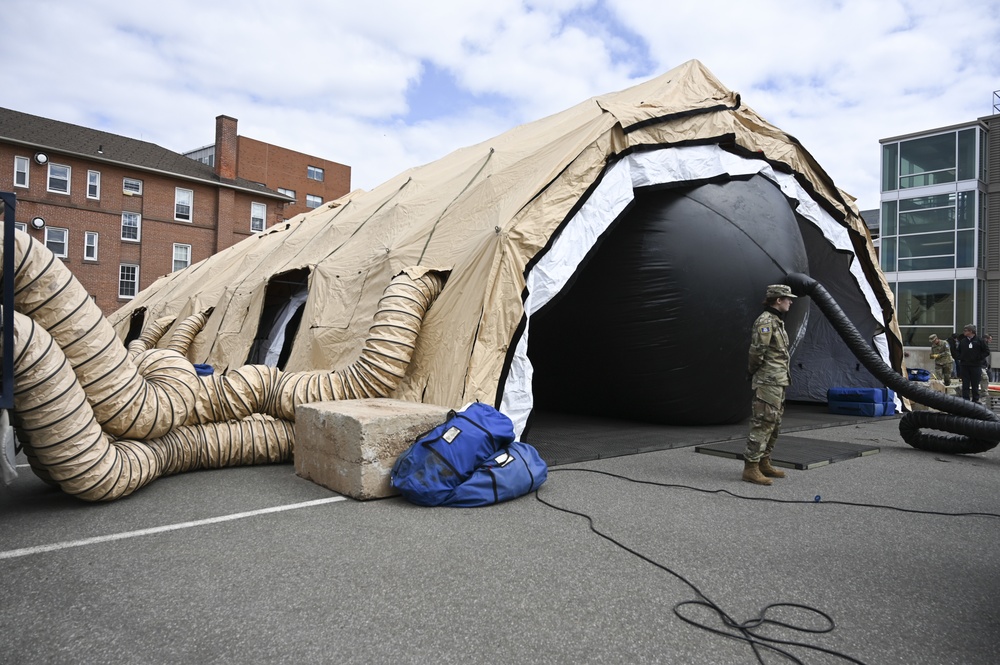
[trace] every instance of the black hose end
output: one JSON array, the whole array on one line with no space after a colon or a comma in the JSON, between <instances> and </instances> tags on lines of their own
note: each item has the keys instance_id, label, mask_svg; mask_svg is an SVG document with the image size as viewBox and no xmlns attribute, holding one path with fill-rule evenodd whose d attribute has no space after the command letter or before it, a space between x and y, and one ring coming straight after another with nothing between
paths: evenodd
<instances>
[{"instance_id":1,"label":"black hose end","mask_svg":"<svg viewBox=\"0 0 1000 665\"><path fill-rule=\"evenodd\" d=\"M787 285L791 287L793 293L797 296L806 296L811 295L818 283L812 278L807 275L800 273L788 273L784 280Z\"/></svg>"}]
</instances>

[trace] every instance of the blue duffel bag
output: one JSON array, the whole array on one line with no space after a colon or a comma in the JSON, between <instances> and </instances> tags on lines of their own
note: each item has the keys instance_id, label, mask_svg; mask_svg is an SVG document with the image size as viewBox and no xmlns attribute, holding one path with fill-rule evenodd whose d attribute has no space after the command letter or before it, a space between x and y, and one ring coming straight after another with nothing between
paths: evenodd
<instances>
[{"instance_id":1,"label":"blue duffel bag","mask_svg":"<svg viewBox=\"0 0 1000 665\"><path fill-rule=\"evenodd\" d=\"M542 460L534 447L526 443L515 441L482 463L469 478L455 488L442 505L461 507L473 507L490 505L516 498L538 489L547 478L547 464Z\"/></svg>"},{"instance_id":2,"label":"blue duffel bag","mask_svg":"<svg viewBox=\"0 0 1000 665\"><path fill-rule=\"evenodd\" d=\"M482 463L514 441L513 424L507 416L487 404L475 402L456 412L451 412L447 420L422 436L396 460L391 471L391 483L409 502L426 506L442 505L454 489L469 478Z\"/></svg>"}]
</instances>

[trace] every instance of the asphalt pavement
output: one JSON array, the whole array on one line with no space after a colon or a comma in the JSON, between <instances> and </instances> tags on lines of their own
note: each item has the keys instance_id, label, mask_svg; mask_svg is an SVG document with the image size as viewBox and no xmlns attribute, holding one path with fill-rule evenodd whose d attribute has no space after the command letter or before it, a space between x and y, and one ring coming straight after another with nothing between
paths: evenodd
<instances>
[{"instance_id":1,"label":"asphalt pavement","mask_svg":"<svg viewBox=\"0 0 1000 665\"><path fill-rule=\"evenodd\" d=\"M997 662L1000 651L1000 452L952 457L915 450L900 440L895 417L796 431L794 436L878 445L878 454L795 472L765 488L740 482L741 462L695 452L693 445L556 466L539 492L492 508L419 508L396 498L357 503L296 476L292 464L204 471L161 479L124 500L98 505L81 502L41 483L25 466L13 484L0 489L0 662L13 664L334 663L758 663L750 643L699 627L801 643L782 647L804 663L984 664ZM745 633L723 624L753 622L764 612L765 618L822 632L803 632L770 622ZM795 662L762 650L763 663Z\"/></svg>"}]
</instances>

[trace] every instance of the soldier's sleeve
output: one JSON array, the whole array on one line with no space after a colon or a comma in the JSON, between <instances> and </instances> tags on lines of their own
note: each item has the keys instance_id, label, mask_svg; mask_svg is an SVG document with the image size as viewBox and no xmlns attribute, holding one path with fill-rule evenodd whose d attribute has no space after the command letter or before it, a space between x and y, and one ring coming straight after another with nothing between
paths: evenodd
<instances>
[{"instance_id":1,"label":"soldier's sleeve","mask_svg":"<svg viewBox=\"0 0 1000 665\"><path fill-rule=\"evenodd\" d=\"M758 319L755 323L752 334L751 343L749 354L748 371L753 375L762 366L766 350L770 343L773 332L773 326L770 321Z\"/></svg>"}]
</instances>

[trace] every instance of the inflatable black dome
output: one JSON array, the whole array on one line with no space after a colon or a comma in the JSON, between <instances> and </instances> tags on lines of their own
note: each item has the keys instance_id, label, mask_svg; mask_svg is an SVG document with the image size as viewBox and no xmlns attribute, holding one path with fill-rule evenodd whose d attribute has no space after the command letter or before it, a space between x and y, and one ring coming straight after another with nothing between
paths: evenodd
<instances>
[{"instance_id":1,"label":"inflatable black dome","mask_svg":"<svg viewBox=\"0 0 1000 665\"><path fill-rule=\"evenodd\" d=\"M806 251L794 212L775 185L759 175L748 179L705 184L693 188L636 192L636 201L606 234L565 291L531 319L528 334L528 354L534 368L532 385L535 408L678 425L734 423L749 416L751 392L746 370L751 325L761 311L766 284L782 282L786 272L809 273ZM786 328L793 341L809 310L805 302L798 302L786 317Z\"/></svg>"}]
</instances>

